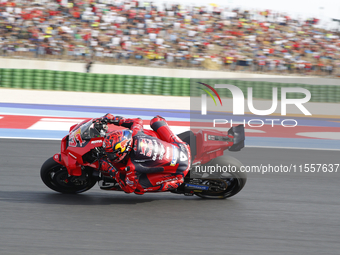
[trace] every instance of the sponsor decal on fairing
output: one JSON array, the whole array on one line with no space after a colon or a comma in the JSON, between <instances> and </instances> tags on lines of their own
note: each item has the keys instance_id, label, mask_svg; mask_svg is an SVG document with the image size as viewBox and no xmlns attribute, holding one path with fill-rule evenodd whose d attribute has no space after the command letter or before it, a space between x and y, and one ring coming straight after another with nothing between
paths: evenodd
<instances>
[{"instance_id":1,"label":"sponsor decal on fairing","mask_svg":"<svg viewBox=\"0 0 340 255\"><path fill-rule=\"evenodd\" d=\"M177 162L178 155L178 151L176 147L173 145L172 146L172 160L170 164L170 166L175 166Z\"/></svg>"}]
</instances>

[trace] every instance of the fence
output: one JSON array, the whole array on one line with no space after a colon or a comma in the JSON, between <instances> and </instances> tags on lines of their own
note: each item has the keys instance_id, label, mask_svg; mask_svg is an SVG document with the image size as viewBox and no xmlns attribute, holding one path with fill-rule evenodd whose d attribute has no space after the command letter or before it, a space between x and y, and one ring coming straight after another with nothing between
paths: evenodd
<instances>
[{"instance_id":1,"label":"fence","mask_svg":"<svg viewBox=\"0 0 340 255\"><path fill-rule=\"evenodd\" d=\"M311 95L311 99L310 102L320 102L335 103L340 102L340 86L334 85L316 85L296 83L283 83L264 81L248 81L242 80L220 79L191 79L191 81L195 83L200 82L210 84L231 84L236 86L241 89L244 95L247 95L247 90L250 86L253 90L253 98L261 99L265 99L272 100L272 93L273 87L278 87L278 98L281 98L281 88L286 87L290 87L295 88L297 87L304 88L310 91ZM232 96L231 92L227 89L215 89L221 97L227 97L231 98ZM287 93L287 98L302 98L306 96L301 93ZM192 85L191 96L199 96L202 92L195 87L193 83Z\"/></svg>"},{"instance_id":2,"label":"fence","mask_svg":"<svg viewBox=\"0 0 340 255\"><path fill-rule=\"evenodd\" d=\"M86 73L70 72L46 70L28 69L0 69L0 87L11 88L50 90L78 91L91 92L117 93L134 94L146 94L172 96L190 96L190 78L174 78L149 76L102 74Z\"/></svg>"},{"instance_id":3,"label":"fence","mask_svg":"<svg viewBox=\"0 0 340 255\"><path fill-rule=\"evenodd\" d=\"M301 87L307 89L312 93L311 102L340 102L340 86L330 85L319 85L279 83L258 81L230 80L224 79L199 79L177 78L150 76L128 75L102 74L71 72L32 69L0 69L0 87L9 88L48 90L93 92L112 93L137 94L175 96L198 96L200 92L195 89L190 90L190 87L194 88L197 86L190 86L191 81L197 85L197 82L204 82L210 84L232 84L237 86L243 91L245 95L248 87L253 87L253 97L260 99L272 99L272 88L277 86L280 93L280 87ZM223 89L217 89L218 93L223 97L231 97L230 91ZM296 93L291 93L287 96L297 98L302 94Z\"/></svg>"}]
</instances>

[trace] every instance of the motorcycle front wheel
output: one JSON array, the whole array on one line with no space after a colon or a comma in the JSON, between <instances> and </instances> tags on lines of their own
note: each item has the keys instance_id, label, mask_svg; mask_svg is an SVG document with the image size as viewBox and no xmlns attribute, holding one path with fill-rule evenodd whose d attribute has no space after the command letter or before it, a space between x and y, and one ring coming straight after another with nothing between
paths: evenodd
<instances>
[{"instance_id":1,"label":"motorcycle front wheel","mask_svg":"<svg viewBox=\"0 0 340 255\"><path fill-rule=\"evenodd\" d=\"M41 168L40 175L42 180L46 186L53 190L61 193L72 194L81 193L86 191L90 189L95 185L97 180L92 176L90 172L86 173L79 178L70 176L69 175L66 167L58 163L51 157L43 164Z\"/></svg>"}]
</instances>

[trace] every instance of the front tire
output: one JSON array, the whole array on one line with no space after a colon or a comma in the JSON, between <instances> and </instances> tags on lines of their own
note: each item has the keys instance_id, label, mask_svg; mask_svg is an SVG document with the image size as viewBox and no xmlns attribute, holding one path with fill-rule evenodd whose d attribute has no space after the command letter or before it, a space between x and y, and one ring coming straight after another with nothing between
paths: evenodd
<instances>
[{"instance_id":1,"label":"front tire","mask_svg":"<svg viewBox=\"0 0 340 255\"><path fill-rule=\"evenodd\" d=\"M51 157L42 165L40 173L42 180L46 186L53 190L61 193L72 194L81 193L86 191L92 188L96 183L96 179L92 176L91 172L86 173L84 177L79 181L75 178L70 178L66 167L58 163Z\"/></svg>"},{"instance_id":2,"label":"front tire","mask_svg":"<svg viewBox=\"0 0 340 255\"><path fill-rule=\"evenodd\" d=\"M214 192L213 193L208 191L200 193L196 193L196 195L202 198L206 198L223 199L234 196L242 190L246 183L247 179L246 173L240 172L240 168L244 165L238 160L231 156L227 155L225 156L217 157L205 165L210 166L217 166L215 165L224 166L228 166L228 165L236 167L236 171L230 171L217 175L208 176L212 178L220 179L224 181L229 183L227 189L218 193Z\"/></svg>"}]
</instances>

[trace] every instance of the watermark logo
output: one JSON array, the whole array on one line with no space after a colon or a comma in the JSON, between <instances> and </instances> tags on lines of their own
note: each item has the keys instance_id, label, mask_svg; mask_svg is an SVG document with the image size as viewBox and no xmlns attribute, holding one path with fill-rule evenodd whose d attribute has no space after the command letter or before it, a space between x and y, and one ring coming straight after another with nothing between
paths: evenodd
<instances>
[{"instance_id":1,"label":"watermark logo","mask_svg":"<svg viewBox=\"0 0 340 255\"><path fill-rule=\"evenodd\" d=\"M281 90L281 115L287 115L287 105L291 104L296 106L304 115L313 115L302 105L308 102L311 98L311 94L309 90L303 88L283 87ZM215 84L215 88L228 89L232 93L233 103L233 115L245 115L244 107L245 103L245 98L242 90L234 85L224 84ZM256 115L261 115L263 116L273 114L277 108L278 104L278 89L275 87L273 87L272 94L272 104L270 108L266 110L261 110L255 109L253 102L253 88L249 87L247 88L248 95L247 102L250 112ZM201 94L201 115L207 115L207 99L206 94ZM303 93L306 97L299 99L287 99L287 93ZM222 107L222 102L220 97L216 90L211 86L207 84L198 82L207 87L215 93L219 100ZM211 93L206 89L198 88L206 92L214 101L216 106L217 105L216 101Z\"/></svg>"},{"instance_id":2,"label":"watermark logo","mask_svg":"<svg viewBox=\"0 0 340 255\"><path fill-rule=\"evenodd\" d=\"M215 93L215 94L218 98L221 105L222 106L223 106L222 101L219 95L215 89L211 86L207 84L201 82L197 82L202 85L203 85L208 88ZM214 97L209 90L203 88L197 87L197 88L206 92L213 100L216 106L217 106L217 105L216 101ZM206 94L202 94L201 97L202 95L202 105L204 105L205 107L205 111L206 113ZM203 102L204 100L204 104Z\"/></svg>"}]
</instances>

